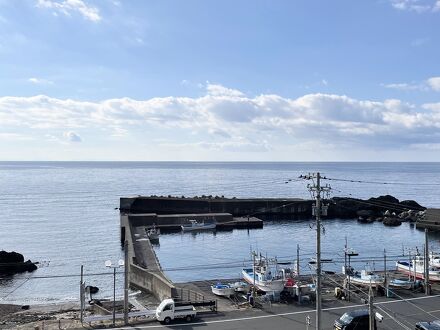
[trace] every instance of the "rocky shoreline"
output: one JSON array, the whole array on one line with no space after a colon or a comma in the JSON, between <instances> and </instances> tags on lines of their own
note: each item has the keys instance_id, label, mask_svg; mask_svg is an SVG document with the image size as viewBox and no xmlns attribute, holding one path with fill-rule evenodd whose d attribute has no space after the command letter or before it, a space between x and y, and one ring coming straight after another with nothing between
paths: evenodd
<instances>
[{"instance_id":1,"label":"rocky shoreline","mask_svg":"<svg viewBox=\"0 0 440 330\"><path fill-rule=\"evenodd\" d=\"M400 201L396 198L390 195L375 197L365 200L350 198L334 198L330 200L329 211L329 217L350 218L357 219L361 223L371 223L377 221L381 222L385 225L390 226L399 226L403 222L415 222L424 217L426 208L422 206L413 200L408 200Z\"/></svg>"}]
</instances>

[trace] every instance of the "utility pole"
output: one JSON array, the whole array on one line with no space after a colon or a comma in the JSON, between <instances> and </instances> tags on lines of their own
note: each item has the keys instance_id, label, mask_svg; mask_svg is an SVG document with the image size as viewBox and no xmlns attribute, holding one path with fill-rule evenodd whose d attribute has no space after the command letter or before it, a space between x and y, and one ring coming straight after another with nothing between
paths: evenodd
<instances>
[{"instance_id":1,"label":"utility pole","mask_svg":"<svg viewBox=\"0 0 440 330\"><path fill-rule=\"evenodd\" d=\"M430 295L430 291L429 274L429 245L428 234L428 230L429 229L425 228L425 254L424 258L425 274L425 295Z\"/></svg>"},{"instance_id":2,"label":"utility pole","mask_svg":"<svg viewBox=\"0 0 440 330\"><path fill-rule=\"evenodd\" d=\"M297 255L296 266L297 270L296 268L297 276L297 277L299 281L300 271L300 258L299 260L300 251L299 244L297 244Z\"/></svg>"},{"instance_id":3,"label":"utility pole","mask_svg":"<svg viewBox=\"0 0 440 330\"><path fill-rule=\"evenodd\" d=\"M114 267L113 270L113 315L112 319L113 321L113 327L115 327L115 323L116 309L116 303L115 301L116 291L115 287L116 283L116 267Z\"/></svg>"},{"instance_id":4,"label":"utility pole","mask_svg":"<svg viewBox=\"0 0 440 330\"><path fill-rule=\"evenodd\" d=\"M370 279L369 294L369 330L375 330L374 325L374 321L375 321L374 317L373 308L373 294L371 285L371 281Z\"/></svg>"},{"instance_id":5,"label":"utility pole","mask_svg":"<svg viewBox=\"0 0 440 330\"><path fill-rule=\"evenodd\" d=\"M81 265L81 269L80 284L80 319L81 323L83 323L84 311L85 304L84 299L84 295L85 295L84 291L83 272L83 265Z\"/></svg>"},{"instance_id":6,"label":"utility pole","mask_svg":"<svg viewBox=\"0 0 440 330\"><path fill-rule=\"evenodd\" d=\"M129 280L128 275L129 277L129 269L128 246L128 242L129 241L125 240L124 245L124 295L124 324L128 326L128 317L129 309L128 300Z\"/></svg>"},{"instance_id":7,"label":"utility pole","mask_svg":"<svg viewBox=\"0 0 440 330\"><path fill-rule=\"evenodd\" d=\"M311 174L309 174L306 176L301 176L299 177L308 180L313 180L313 185L308 185L310 192L314 195L315 199L315 204L312 209L312 214L314 214L316 218L316 286L316 329L321 330L322 309L321 302L321 272L322 274L321 267L321 215L327 215L327 206L322 207L321 202L321 193L325 192L328 194L331 189L329 185L322 187L321 184L321 176L319 172Z\"/></svg>"},{"instance_id":8,"label":"utility pole","mask_svg":"<svg viewBox=\"0 0 440 330\"><path fill-rule=\"evenodd\" d=\"M384 248L384 270L385 286L387 283L387 264L386 251Z\"/></svg>"}]
</instances>

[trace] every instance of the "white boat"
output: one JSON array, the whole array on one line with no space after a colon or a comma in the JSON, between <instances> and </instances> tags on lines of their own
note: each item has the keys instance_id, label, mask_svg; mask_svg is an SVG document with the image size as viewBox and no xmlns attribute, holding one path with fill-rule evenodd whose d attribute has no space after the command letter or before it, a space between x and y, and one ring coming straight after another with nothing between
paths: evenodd
<instances>
[{"instance_id":1,"label":"white boat","mask_svg":"<svg viewBox=\"0 0 440 330\"><path fill-rule=\"evenodd\" d=\"M393 279L389 281L388 286L392 288L399 289L406 289L408 290L413 288L414 286L414 281L410 280L394 279Z\"/></svg>"},{"instance_id":2,"label":"white boat","mask_svg":"<svg viewBox=\"0 0 440 330\"><path fill-rule=\"evenodd\" d=\"M229 297L235 294L235 288L232 286L228 284L217 283L217 284L211 286L211 288L212 292L216 295L225 297Z\"/></svg>"},{"instance_id":3,"label":"white boat","mask_svg":"<svg viewBox=\"0 0 440 330\"><path fill-rule=\"evenodd\" d=\"M434 267L439 267L440 269L440 255L439 253L431 252L429 256L430 260L430 265Z\"/></svg>"},{"instance_id":4,"label":"white boat","mask_svg":"<svg viewBox=\"0 0 440 330\"><path fill-rule=\"evenodd\" d=\"M410 262L404 261L396 261L397 270L408 274L413 277L420 279L425 279L425 264L424 259L421 255L416 255ZM429 280L435 282L440 281L440 268L430 265L429 268Z\"/></svg>"},{"instance_id":5,"label":"white boat","mask_svg":"<svg viewBox=\"0 0 440 330\"><path fill-rule=\"evenodd\" d=\"M234 288L235 292L246 293L249 291L249 284L247 282L241 281L236 282L231 284L230 285Z\"/></svg>"},{"instance_id":6,"label":"white boat","mask_svg":"<svg viewBox=\"0 0 440 330\"><path fill-rule=\"evenodd\" d=\"M262 291L267 292L279 292L283 291L285 282L286 282L285 273L283 270L278 270L276 258L272 262L266 258L253 252L253 260L254 260L252 268L242 268L242 275L245 281ZM275 267L271 266L272 263Z\"/></svg>"},{"instance_id":7,"label":"white boat","mask_svg":"<svg viewBox=\"0 0 440 330\"><path fill-rule=\"evenodd\" d=\"M357 272L348 272L347 277L350 281L351 284L355 284L365 286L377 287L378 286L383 285L385 280L383 276L376 274L371 271L363 269L360 273L356 271Z\"/></svg>"},{"instance_id":8,"label":"white boat","mask_svg":"<svg viewBox=\"0 0 440 330\"><path fill-rule=\"evenodd\" d=\"M213 223L197 222L197 220L189 220L190 223L188 224L183 224L181 227L183 232L184 231L188 231L207 230L211 230L216 228L216 224L214 221Z\"/></svg>"}]
</instances>

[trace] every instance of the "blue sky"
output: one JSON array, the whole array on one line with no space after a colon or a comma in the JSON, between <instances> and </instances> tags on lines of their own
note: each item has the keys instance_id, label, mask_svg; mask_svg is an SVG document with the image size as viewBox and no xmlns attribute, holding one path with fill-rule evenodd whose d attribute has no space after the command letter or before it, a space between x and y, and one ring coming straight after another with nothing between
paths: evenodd
<instances>
[{"instance_id":1,"label":"blue sky","mask_svg":"<svg viewBox=\"0 0 440 330\"><path fill-rule=\"evenodd\" d=\"M440 0L302 1L222 1L10 0L0 0L0 160L165 160L348 161L440 161Z\"/></svg>"}]
</instances>

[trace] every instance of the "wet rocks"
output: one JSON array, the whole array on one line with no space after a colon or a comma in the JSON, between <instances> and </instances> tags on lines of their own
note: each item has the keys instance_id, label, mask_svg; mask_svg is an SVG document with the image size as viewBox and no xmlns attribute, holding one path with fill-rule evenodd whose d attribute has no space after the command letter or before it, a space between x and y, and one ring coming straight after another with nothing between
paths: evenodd
<instances>
[{"instance_id":1,"label":"wet rocks","mask_svg":"<svg viewBox=\"0 0 440 330\"><path fill-rule=\"evenodd\" d=\"M396 217L384 217L382 223L386 226L400 226L402 222Z\"/></svg>"},{"instance_id":2,"label":"wet rocks","mask_svg":"<svg viewBox=\"0 0 440 330\"><path fill-rule=\"evenodd\" d=\"M25 272L31 272L37 269L36 264L29 260L25 261L23 255L14 251L10 252L5 251L1 250L0 253L0 274L13 274Z\"/></svg>"}]
</instances>

